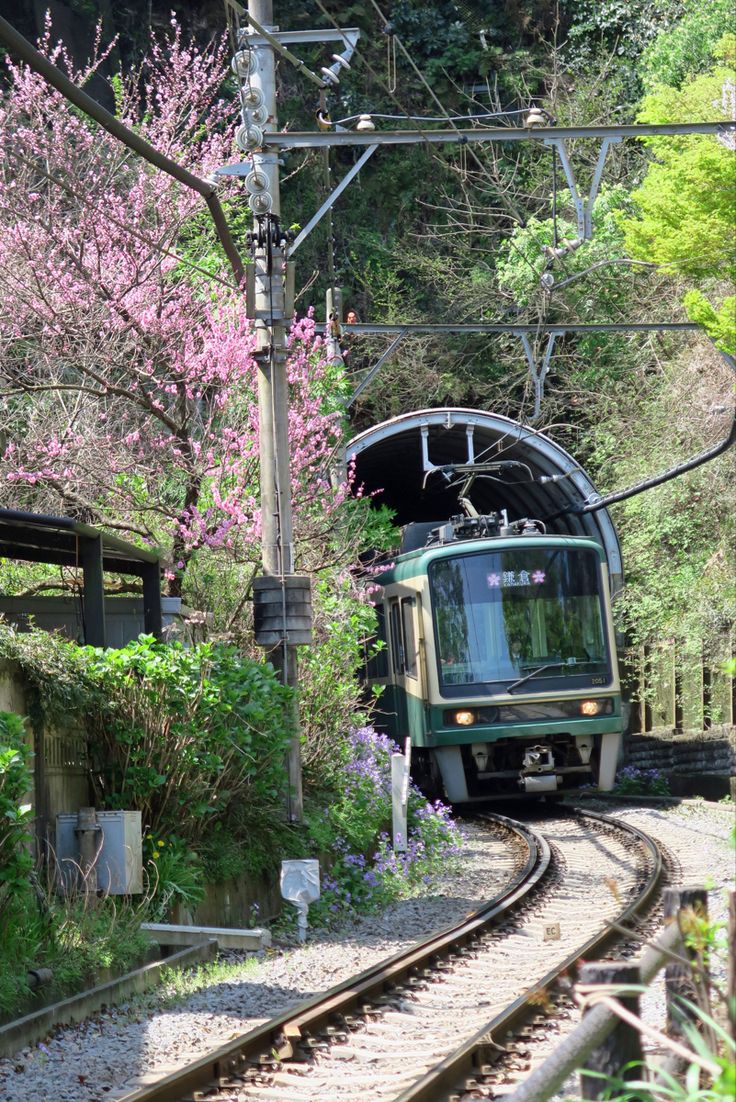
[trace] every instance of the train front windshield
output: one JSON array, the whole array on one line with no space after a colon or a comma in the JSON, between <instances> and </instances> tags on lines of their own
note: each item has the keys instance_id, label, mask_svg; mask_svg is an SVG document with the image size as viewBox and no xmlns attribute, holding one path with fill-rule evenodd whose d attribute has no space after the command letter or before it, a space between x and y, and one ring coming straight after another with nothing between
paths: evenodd
<instances>
[{"instance_id":1,"label":"train front windshield","mask_svg":"<svg viewBox=\"0 0 736 1102\"><path fill-rule=\"evenodd\" d=\"M527 547L516 549L460 555L431 563L429 574L441 693L447 697L514 692L527 694L608 684L612 675L604 624L599 558L591 548Z\"/></svg>"}]
</instances>

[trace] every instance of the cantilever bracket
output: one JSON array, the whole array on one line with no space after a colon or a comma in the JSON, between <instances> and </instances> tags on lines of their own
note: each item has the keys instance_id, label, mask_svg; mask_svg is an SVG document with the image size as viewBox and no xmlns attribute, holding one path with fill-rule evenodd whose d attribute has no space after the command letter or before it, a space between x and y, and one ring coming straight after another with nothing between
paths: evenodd
<instances>
[{"instance_id":1,"label":"cantilever bracket","mask_svg":"<svg viewBox=\"0 0 736 1102\"><path fill-rule=\"evenodd\" d=\"M387 361L404 337L406 332L400 332L394 339L372 367L368 371L346 403L346 409L349 409L363 392L367 388L382 366Z\"/></svg>"},{"instance_id":2,"label":"cantilever bracket","mask_svg":"<svg viewBox=\"0 0 736 1102\"><path fill-rule=\"evenodd\" d=\"M552 354L556 337L563 334L554 330L549 333L546 347L543 356L541 364L537 362L528 334L524 332L514 334L520 337L524 350L534 387L534 412L531 420L536 420L540 416L542 399L544 394L544 383L548 373Z\"/></svg>"},{"instance_id":3,"label":"cantilever bracket","mask_svg":"<svg viewBox=\"0 0 736 1102\"><path fill-rule=\"evenodd\" d=\"M379 144L367 146L365 151L356 163L347 173L300 232L289 249L289 256L293 256L296 250L331 207L377 149Z\"/></svg>"},{"instance_id":4,"label":"cantilever bracket","mask_svg":"<svg viewBox=\"0 0 736 1102\"><path fill-rule=\"evenodd\" d=\"M605 136L602 141L588 196L585 200L579 195L564 139L556 137L543 139L546 145L551 145L557 150L572 197L576 212L577 228L579 239L588 240L592 237L592 211L598 192L608 151L611 145L622 140L620 136Z\"/></svg>"},{"instance_id":5,"label":"cantilever bracket","mask_svg":"<svg viewBox=\"0 0 736 1102\"><path fill-rule=\"evenodd\" d=\"M433 472L442 470L447 464L437 465L431 462L429 455L429 425L424 424L420 426L422 454L422 469L424 473L423 489L426 485L428 476ZM467 457L464 465L471 469L475 463L474 434L475 424L466 424L465 429L466 439ZM444 427L449 431L455 424L452 411L448 410Z\"/></svg>"}]
</instances>

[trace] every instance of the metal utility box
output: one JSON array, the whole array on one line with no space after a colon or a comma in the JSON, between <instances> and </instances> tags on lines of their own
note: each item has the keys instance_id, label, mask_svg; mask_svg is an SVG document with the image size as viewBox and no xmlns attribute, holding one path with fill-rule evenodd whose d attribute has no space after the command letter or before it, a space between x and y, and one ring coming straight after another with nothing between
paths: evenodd
<instances>
[{"instance_id":1,"label":"metal utility box","mask_svg":"<svg viewBox=\"0 0 736 1102\"><path fill-rule=\"evenodd\" d=\"M99 854L96 864L98 890L108 894L117 895L137 894L143 892L141 811L97 811L96 818L100 829ZM61 813L56 816L56 855L60 883L64 891L70 892L79 886L80 853L77 830L77 813Z\"/></svg>"},{"instance_id":2,"label":"metal utility box","mask_svg":"<svg viewBox=\"0 0 736 1102\"><path fill-rule=\"evenodd\" d=\"M265 647L274 647L284 641L290 645L309 645L312 641L311 581L309 577L292 575L274 576L258 576L253 579L254 633L256 644Z\"/></svg>"}]
</instances>

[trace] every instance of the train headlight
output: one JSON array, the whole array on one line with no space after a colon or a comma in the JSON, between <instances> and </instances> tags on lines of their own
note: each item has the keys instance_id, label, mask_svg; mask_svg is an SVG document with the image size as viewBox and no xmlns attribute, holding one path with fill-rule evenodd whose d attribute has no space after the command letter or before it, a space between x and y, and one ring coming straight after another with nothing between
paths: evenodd
<instances>
[{"instance_id":1,"label":"train headlight","mask_svg":"<svg viewBox=\"0 0 736 1102\"><path fill-rule=\"evenodd\" d=\"M580 702L580 714L584 716L591 717L598 715L603 709L603 702L598 700L585 700Z\"/></svg>"},{"instance_id":2,"label":"train headlight","mask_svg":"<svg viewBox=\"0 0 736 1102\"><path fill-rule=\"evenodd\" d=\"M461 726L469 726L474 724L475 720L475 713L469 710L461 710L454 713L454 723Z\"/></svg>"}]
</instances>

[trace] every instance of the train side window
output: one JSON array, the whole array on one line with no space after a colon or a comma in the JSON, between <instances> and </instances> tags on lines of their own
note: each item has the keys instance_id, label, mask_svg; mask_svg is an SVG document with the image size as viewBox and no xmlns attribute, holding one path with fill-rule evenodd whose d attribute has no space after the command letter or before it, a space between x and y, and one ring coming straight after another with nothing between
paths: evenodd
<instances>
[{"instance_id":1,"label":"train side window","mask_svg":"<svg viewBox=\"0 0 736 1102\"><path fill-rule=\"evenodd\" d=\"M403 674L405 666L405 654L403 642L399 604L398 599L393 599L390 604L390 626L392 661L393 669L396 674Z\"/></svg>"},{"instance_id":2,"label":"train side window","mask_svg":"<svg viewBox=\"0 0 736 1102\"><path fill-rule=\"evenodd\" d=\"M366 651L369 655L366 662L366 676L368 680L384 679L388 676L387 634L385 610L383 603L374 606L377 617L377 633L365 642ZM374 648L377 643L382 644L378 652Z\"/></svg>"},{"instance_id":3,"label":"train side window","mask_svg":"<svg viewBox=\"0 0 736 1102\"><path fill-rule=\"evenodd\" d=\"M414 626L414 601L411 597L401 601L404 648L404 661L405 673L409 676L416 678L417 674L416 649L416 644Z\"/></svg>"}]
</instances>

